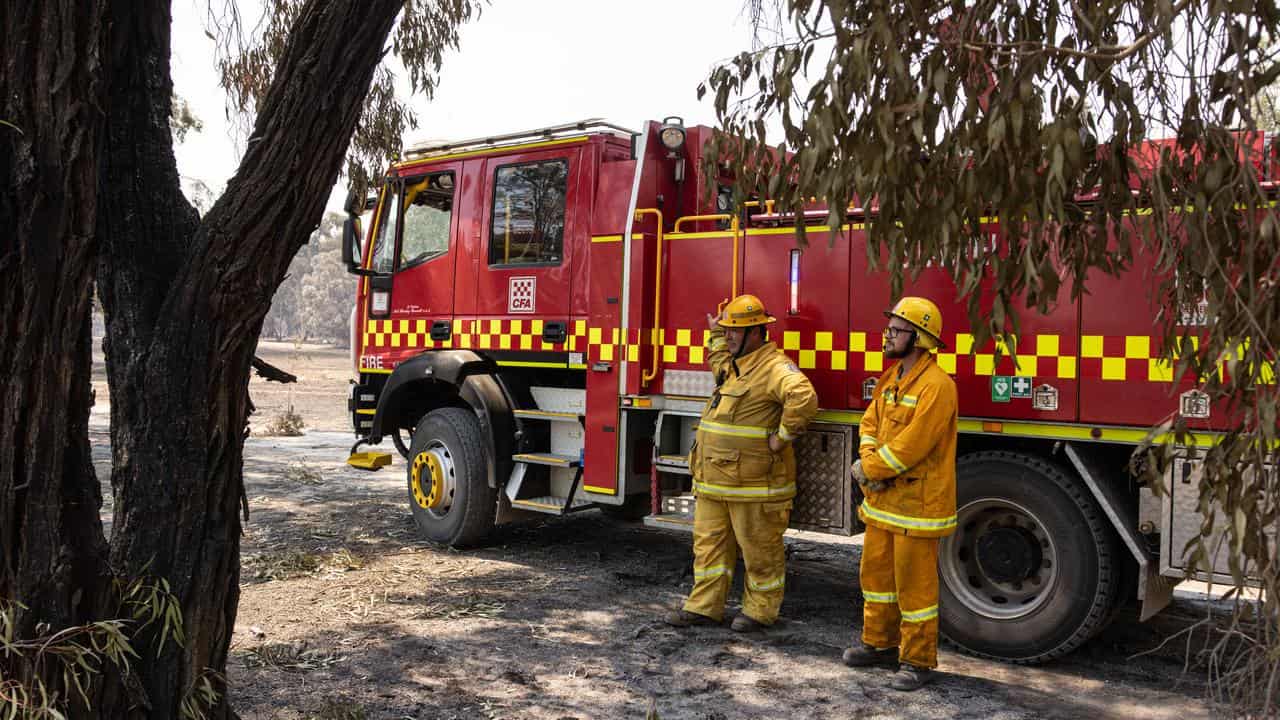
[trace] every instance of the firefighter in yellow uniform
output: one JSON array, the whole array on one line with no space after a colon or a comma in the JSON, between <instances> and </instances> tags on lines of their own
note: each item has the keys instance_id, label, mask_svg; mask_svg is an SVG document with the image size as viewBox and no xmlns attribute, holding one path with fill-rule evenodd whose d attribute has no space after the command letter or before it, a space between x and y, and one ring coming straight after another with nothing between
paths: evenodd
<instances>
[{"instance_id":1,"label":"firefighter in yellow uniform","mask_svg":"<svg viewBox=\"0 0 1280 720\"><path fill-rule=\"evenodd\" d=\"M694 523L694 586L683 608L673 610L666 618L666 623L681 626L720 623L739 551L746 569L742 610L730 626L737 632L753 632L776 622L784 592L785 565L783 540L796 490L796 464L791 442L804 431L819 409L813 385L775 344L767 340L767 324L777 321L766 313L758 297L743 294L730 302L719 316L709 316L708 363L718 386L703 410L690 459L696 501Z\"/></svg>"},{"instance_id":2,"label":"firefighter in yellow uniform","mask_svg":"<svg viewBox=\"0 0 1280 720\"><path fill-rule=\"evenodd\" d=\"M884 356L897 360L878 381L860 425L859 458L853 465L854 479L862 486L865 499L858 512L866 527L860 573L864 604L862 642L844 651L844 662L849 666L899 665L889 685L903 691L915 690L929 680L937 662L938 612L938 539L956 531L955 467L957 432L957 393L954 381L937 365L932 350L941 347L942 318L936 304L924 298L904 297L886 314L889 319L884 335Z\"/></svg>"}]
</instances>

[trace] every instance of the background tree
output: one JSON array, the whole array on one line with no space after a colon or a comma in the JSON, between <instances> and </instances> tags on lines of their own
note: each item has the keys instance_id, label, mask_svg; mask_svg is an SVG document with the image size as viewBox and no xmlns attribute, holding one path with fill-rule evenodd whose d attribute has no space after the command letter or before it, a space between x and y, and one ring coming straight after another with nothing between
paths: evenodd
<instances>
[{"instance_id":1,"label":"background tree","mask_svg":"<svg viewBox=\"0 0 1280 720\"><path fill-rule=\"evenodd\" d=\"M302 332L302 336L334 344L340 347L348 347L350 342L351 308L356 288L355 280L347 271L342 259L340 246L321 251L313 258L311 270L305 277L300 289L298 317Z\"/></svg>"},{"instance_id":2,"label":"background tree","mask_svg":"<svg viewBox=\"0 0 1280 720\"><path fill-rule=\"evenodd\" d=\"M271 337L277 340L290 339L304 340L300 318L301 299L304 283L312 269L312 255L304 249L297 254L291 262L287 274L272 298L270 310L265 318L262 333L264 337ZM318 238L313 237L306 247L310 248L311 244L318 242Z\"/></svg>"},{"instance_id":3,"label":"background tree","mask_svg":"<svg viewBox=\"0 0 1280 720\"><path fill-rule=\"evenodd\" d=\"M355 292L355 283L341 262L341 236L344 217L336 213L327 212L305 246L293 257L285 279L280 285L272 299L271 307L264 321L263 335L274 339L315 340L334 343L345 348L349 342L350 308Z\"/></svg>"},{"instance_id":4,"label":"background tree","mask_svg":"<svg viewBox=\"0 0 1280 720\"><path fill-rule=\"evenodd\" d=\"M1280 236L1268 178L1277 158L1253 133L1260 125L1255 100L1280 74L1273 42L1280 25L1276 3L1175 0L750 0L753 19L786 16L788 40L742 54L714 70L700 92L713 92L722 130L703 172L715 173L723 162L736 174L739 198L753 192L775 199L783 210L800 210L811 195L827 199L832 228L840 227L851 204L874 206L879 214L867 231L870 266L890 273L894 293L932 260L950 271L966 300L977 347L995 335L1017 334L1019 311L1044 311L1064 293L1076 300L1098 273L1121 273L1141 254L1154 259L1161 279L1151 292L1162 355L1176 364L1176 376L1202 377L1204 391L1225 405L1233 427L1207 455L1201 493L1206 535L1186 550L1192 558L1205 557L1208 530L1224 524L1236 584L1250 571L1263 577L1262 621L1218 637L1214 690L1242 712L1270 716L1280 707L1280 639L1278 635L1280 572L1275 532L1280 521L1280 482L1275 473L1256 472L1277 458L1277 347L1280 343ZM1171 416L1137 454L1148 482L1157 483L1177 447L1160 438L1187 439L1184 420ZM997 251L986 252L990 238L979 218L1000 216ZM1182 325L1182 315L1199 304L1212 321L1202 326ZM782 127L783 143L770 148L765 134L771 124ZM1138 149L1155 136L1172 139L1156 148ZM1241 604L1236 620L1252 611Z\"/></svg>"},{"instance_id":5,"label":"background tree","mask_svg":"<svg viewBox=\"0 0 1280 720\"><path fill-rule=\"evenodd\" d=\"M127 671L111 666L87 680L87 703L72 696L57 663L33 664L21 654L0 657L0 676L42 682L64 713L100 718L232 716L222 677L238 601L240 514L247 511L242 474L249 364L272 295L320 217L366 103L392 27L398 27L393 46L418 89L430 90L444 50L457 44L456 26L474 12L470 0L282 0L269 4L265 39L250 47L249 61L227 60L228 84L251 98L255 121L240 168L207 214L200 218L181 192L172 150L169 3L164 0L6 3L0 11L0 32L14 41L1 46L0 216L11 229L0 255L4 284L3 369L10 381L0 398L0 598L22 603L7 608L14 638L22 641L70 626L118 616L125 589L148 577L179 610L186 640L176 644L160 622L133 628L128 637L137 653ZM104 344L111 395L113 533L108 546L98 516L101 501L89 454L89 308L94 276L108 325ZM354 157L371 161L400 143L395 121L364 123ZM397 100L375 94L372 108L400 107Z\"/></svg>"}]
</instances>

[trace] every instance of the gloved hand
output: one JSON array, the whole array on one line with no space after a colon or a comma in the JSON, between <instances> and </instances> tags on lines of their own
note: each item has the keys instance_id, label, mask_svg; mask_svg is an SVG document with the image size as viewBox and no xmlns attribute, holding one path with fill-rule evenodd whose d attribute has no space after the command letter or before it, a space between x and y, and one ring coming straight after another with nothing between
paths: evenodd
<instances>
[{"instance_id":1,"label":"gloved hand","mask_svg":"<svg viewBox=\"0 0 1280 720\"><path fill-rule=\"evenodd\" d=\"M864 491L880 492L886 489L889 485L889 481L880 481L870 480L866 475L862 468L861 459L854 461L851 469L853 478Z\"/></svg>"},{"instance_id":2,"label":"gloved hand","mask_svg":"<svg viewBox=\"0 0 1280 720\"><path fill-rule=\"evenodd\" d=\"M768 443L770 451L776 454L780 453L784 450L788 443L785 441L775 432L770 434L768 437Z\"/></svg>"}]
</instances>

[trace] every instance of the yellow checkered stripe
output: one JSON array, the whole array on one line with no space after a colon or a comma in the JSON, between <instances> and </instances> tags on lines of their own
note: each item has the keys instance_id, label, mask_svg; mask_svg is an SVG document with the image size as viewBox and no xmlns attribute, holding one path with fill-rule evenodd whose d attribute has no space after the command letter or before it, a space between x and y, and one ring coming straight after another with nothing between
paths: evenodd
<instances>
[{"instance_id":1,"label":"yellow checkered stripe","mask_svg":"<svg viewBox=\"0 0 1280 720\"><path fill-rule=\"evenodd\" d=\"M594 361L614 362L625 360L631 362L638 362L640 358L641 340L642 333L637 329L629 329L627 342L623 343L620 328L588 327L587 331L587 350L589 360Z\"/></svg>"},{"instance_id":2,"label":"yellow checkered stripe","mask_svg":"<svg viewBox=\"0 0 1280 720\"><path fill-rule=\"evenodd\" d=\"M462 348L490 350L557 351L586 352L590 338L598 336L589 333L586 320L577 320L570 323L565 342L553 343L543 340L543 333L546 322L540 319L453 319L451 338L441 341L433 340L430 335L431 319L391 319L387 320L369 320L364 328L365 347L387 349L406 348L413 349Z\"/></svg>"},{"instance_id":3,"label":"yellow checkered stripe","mask_svg":"<svg viewBox=\"0 0 1280 720\"><path fill-rule=\"evenodd\" d=\"M666 364L681 363L697 366L705 365L706 359L706 346L710 338L710 331L704 328L700 330L680 329L660 329L657 335L659 339L658 343L661 349L661 361ZM647 338L647 333L641 333Z\"/></svg>"},{"instance_id":4,"label":"yellow checkered stripe","mask_svg":"<svg viewBox=\"0 0 1280 720\"><path fill-rule=\"evenodd\" d=\"M370 349L422 348L426 349L459 347L455 341L463 326L467 321L454 319L452 328L453 334L449 340L441 341L433 340L430 335L430 328L434 321L425 319L379 320L370 319L366 323L363 335L363 347Z\"/></svg>"},{"instance_id":5,"label":"yellow checkered stripe","mask_svg":"<svg viewBox=\"0 0 1280 720\"><path fill-rule=\"evenodd\" d=\"M1174 381L1174 366L1158 357L1156 340L1148 336L1118 336L1080 335L1080 346L1077 352L1065 350L1062 335L1045 334L1026 337L1024 341L1014 338L1011 345L1001 341L995 341L982 351L974 352L975 338L969 334L957 334L947 348L936 353L938 365L951 375L993 376L997 374L1061 380L1100 379L1106 381L1140 381L1170 383ZM872 333L850 333L850 367L874 373L883 372L887 365L882 352L868 349L868 338ZM1198 347L1198 339L1190 338L1192 350ZM1274 373L1263 372L1264 376L1274 377Z\"/></svg>"},{"instance_id":6,"label":"yellow checkered stripe","mask_svg":"<svg viewBox=\"0 0 1280 720\"><path fill-rule=\"evenodd\" d=\"M705 329L630 329L625 340L619 328L589 327L585 319L571 321L565 343L548 343L541 338L545 321L529 319L453 319L451 339L440 341L430 339L431 319L367 320L364 332L364 347L370 351L404 349L464 348L486 350L582 352L588 361L640 361L643 347L656 338L662 364L705 367L709 331ZM938 365L951 375L970 376L1016 375L1042 379L1169 382L1174 381L1174 367L1157 356L1155 339L1148 336L1081 335L1078 351L1065 350L1062 336L1050 333L1013 339L1011 346L999 340L974 353L974 336L957 333L947 348L936 353ZM881 351L870 348L879 345L878 333L854 332L850 333L783 331L780 344L801 370L858 371L881 374L888 364ZM1263 382L1275 382L1275 367L1262 370ZM1198 339L1190 338L1191 350L1198 348Z\"/></svg>"},{"instance_id":7,"label":"yellow checkered stripe","mask_svg":"<svg viewBox=\"0 0 1280 720\"><path fill-rule=\"evenodd\" d=\"M565 343L549 343L542 338L546 321L539 319L456 319L452 321L451 338L441 341L432 339L429 333L433 320L427 319L368 320L364 332L364 347L370 351L403 349L424 350L443 348L460 348L486 350L581 352L591 360L609 361L628 360L636 363L640 357L641 339L644 334L634 328L628 333L629 341L622 344L620 328L589 327L586 320L575 320L570 323Z\"/></svg>"},{"instance_id":8,"label":"yellow checkered stripe","mask_svg":"<svg viewBox=\"0 0 1280 720\"><path fill-rule=\"evenodd\" d=\"M824 331L808 334L795 331L784 331L782 335L782 349L795 358L797 366L802 370L821 369L844 371L848 369L849 350L839 344L836 333ZM855 347L851 344L849 348Z\"/></svg>"}]
</instances>

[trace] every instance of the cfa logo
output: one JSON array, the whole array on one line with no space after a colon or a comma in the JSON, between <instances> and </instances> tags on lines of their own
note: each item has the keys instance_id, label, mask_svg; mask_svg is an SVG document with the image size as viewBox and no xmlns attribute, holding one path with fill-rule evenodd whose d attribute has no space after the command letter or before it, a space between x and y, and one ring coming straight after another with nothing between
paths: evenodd
<instances>
[{"instance_id":1,"label":"cfa logo","mask_svg":"<svg viewBox=\"0 0 1280 720\"><path fill-rule=\"evenodd\" d=\"M509 298L508 313L534 313L536 302L536 277L530 276L510 277L509 282Z\"/></svg>"}]
</instances>

